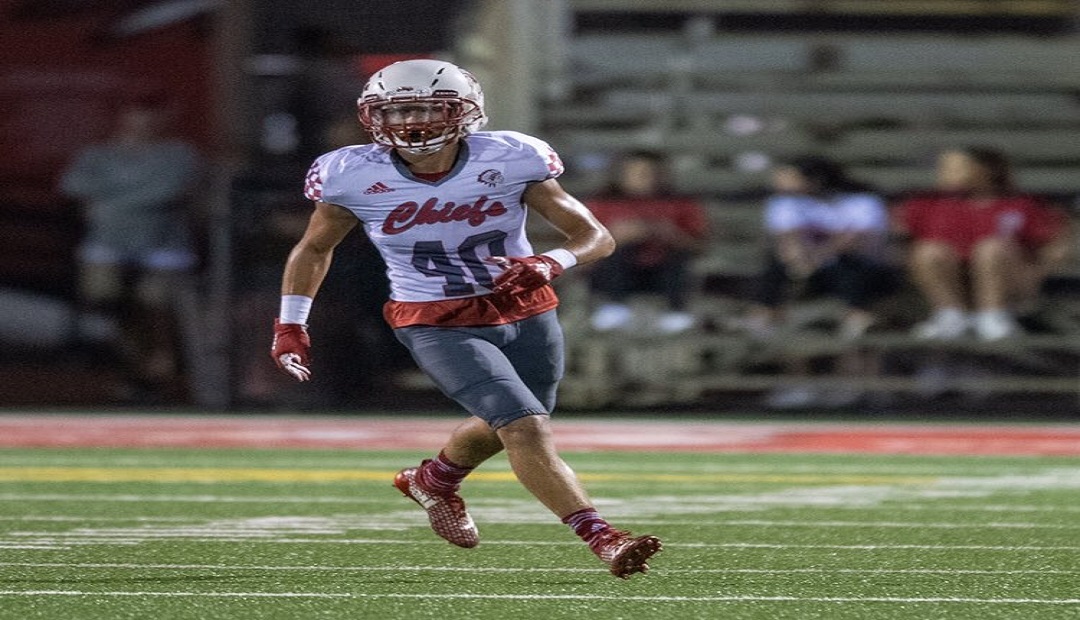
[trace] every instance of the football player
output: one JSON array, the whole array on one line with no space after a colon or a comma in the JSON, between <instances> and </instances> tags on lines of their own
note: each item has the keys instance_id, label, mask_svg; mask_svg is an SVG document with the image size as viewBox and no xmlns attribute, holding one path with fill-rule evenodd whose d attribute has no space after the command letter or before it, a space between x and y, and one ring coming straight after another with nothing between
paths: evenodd
<instances>
[{"instance_id":1,"label":"football player","mask_svg":"<svg viewBox=\"0 0 1080 620\"><path fill-rule=\"evenodd\" d=\"M512 470L526 489L580 536L617 577L648 571L648 560L661 549L660 539L615 529L598 514L574 473L556 452L549 423L563 366L564 344L556 313L558 299L550 282L569 268L608 256L615 249L612 237L583 204L566 192L556 179L564 170L558 155L542 140L512 131L480 131L486 121L482 88L470 73L448 62L423 59L393 63L371 76L358 100L359 119L374 143L344 147L318 157L308 172L304 193L315 205L305 233L289 255L284 270L280 316L275 322L272 356L280 368L301 382L310 379L308 313L339 241L359 223L386 262L391 290L383 315L423 371L447 395L471 414L452 434L437 456L398 473L392 484L426 511L433 531L451 543L468 549L479 544L478 530L458 492L461 481L476 467L505 448ZM566 238L560 247L536 254L525 234L527 208L537 212Z\"/></svg>"}]
</instances>

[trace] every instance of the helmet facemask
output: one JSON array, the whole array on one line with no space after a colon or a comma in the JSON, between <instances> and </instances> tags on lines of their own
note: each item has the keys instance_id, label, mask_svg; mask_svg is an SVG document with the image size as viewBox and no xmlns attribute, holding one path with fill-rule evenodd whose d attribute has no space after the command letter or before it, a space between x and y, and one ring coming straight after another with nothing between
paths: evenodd
<instances>
[{"instance_id":1,"label":"helmet facemask","mask_svg":"<svg viewBox=\"0 0 1080 620\"><path fill-rule=\"evenodd\" d=\"M469 116L474 115L477 108L475 103L458 100L442 100L425 98L408 101L393 101L377 102L361 106L360 117L363 124L370 131L375 142L416 154L428 153L440 149L448 143L466 135Z\"/></svg>"},{"instance_id":2,"label":"helmet facemask","mask_svg":"<svg viewBox=\"0 0 1080 620\"><path fill-rule=\"evenodd\" d=\"M487 122L483 107L483 94L478 84L471 74L450 63L424 59L397 62L378 72L368 81L358 102L359 120L375 142L413 154L421 154L433 152L460 138L479 129Z\"/></svg>"}]
</instances>

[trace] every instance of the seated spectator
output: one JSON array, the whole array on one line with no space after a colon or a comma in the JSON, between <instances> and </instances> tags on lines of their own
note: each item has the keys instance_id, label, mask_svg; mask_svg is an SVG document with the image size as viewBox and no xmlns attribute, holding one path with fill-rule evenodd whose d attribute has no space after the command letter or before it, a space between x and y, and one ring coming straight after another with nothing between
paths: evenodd
<instances>
[{"instance_id":1,"label":"seated spectator","mask_svg":"<svg viewBox=\"0 0 1080 620\"><path fill-rule=\"evenodd\" d=\"M628 300L635 294L657 294L663 297L665 308L653 327L663 333L677 333L692 328L696 320L687 309L690 261L705 247L708 237L708 218L702 205L697 198L676 195L670 191L666 163L660 155L644 152L634 152L621 157L616 163L613 182L607 192L586 202L600 221L609 228L618 245L614 254L590 267L589 278L592 291L601 301L591 317L592 328L601 331L638 327Z\"/></svg>"},{"instance_id":2,"label":"seated spectator","mask_svg":"<svg viewBox=\"0 0 1080 620\"><path fill-rule=\"evenodd\" d=\"M888 218L884 200L867 186L849 179L840 165L823 157L804 157L781 163L772 171L773 192L765 202L764 222L770 245L765 269L759 279L749 316L736 324L765 339L787 322L787 308L793 299L832 297L842 301L845 308L837 336L849 340L859 339L876 320L872 305L898 288L899 271L885 261L884 252L888 234ZM815 405L837 407L852 405L864 395L858 387L821 391L810 381L811 363L803 356L785 360L784 374L796 377L788 384L781 385L766 395L764 405L773 408L789 408ZM851 348L838 358L833 372L856 381L859 376L875 372L879 364L874 355Z\"/></svg>"},{"instance_id":3,"label":"seated spectator","mask_svg":"<svg viewBox=\"0 0 1080 620\"><path fill-rule=\"evenodd\" d=\"M911 277L933 312L928 320L914 327L914 336L925 339L956 339L972 330L979 339L992 342L1021 332L1016 319L1015 309L1035 301L1045 278L1066 260L1071 244L1066 215L1040 198L1016 191L1007 157L996 150L974 147L943 151L937 161L937 190L905 200L897 208L898 229L912 238L909 256Z\"/></svg>"},{"instance_id":4,"label":"seated spectator","mask_svg":"<svg viewBox=\"0 0 1080 620\"><path fill-rule=\"evenodd\" d=\"M85 208L86 235L78 250L80 302L84 316L83 324L103 316L112 318L120 328L114 347L122 359L127 383L117 398L159 402L182 399L186 387L182 366L181 319L176 314L181 295L193 291L190 278L197 262L192 226L191 198L200 178L201 159L191 144L167 135L168 110L153 103L134 103L121 110L111 139L82 149L60 179L60 191L80 201Z\"/></svg>"},{"instance_id":5,"label":"seated spectator","mask_svg":"<svg viewBox=\"0 0 1080 620\"><path fill-rule=\"evenodd\" d=\"M888 233L888 217L884 200L867 186L849 179L837 163L821 157L803 157L776 166L772 177L774 193L766 199L764 220L770 244L766 268L760 278L751 313L745 325L760 336L766 334L784 320L786 305L793 297L836 297L844 302L846 309L839 335L848 338L860 337L875 320L871 307L873 303L898 289L897 271L883 260Z\"/></svg>"}]
</instances>

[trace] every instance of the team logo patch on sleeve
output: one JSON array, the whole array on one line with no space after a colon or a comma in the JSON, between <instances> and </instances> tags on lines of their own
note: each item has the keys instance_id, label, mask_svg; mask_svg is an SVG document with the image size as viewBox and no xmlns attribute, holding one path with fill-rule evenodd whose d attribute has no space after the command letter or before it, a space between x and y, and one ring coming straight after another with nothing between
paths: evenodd
<instances>
[{"instance_id":1,"label":"team logo patch on sleeve","mask_svg":"<svg viewBox=\"0 0 1080 620\"><path fill-rule=\"evenodd\" d=\"M493 188L503 183L504 181L504 176L500 171L493 169L489 169L480 173L477 178L478 182Z\"/></svg>"}]
</instances>

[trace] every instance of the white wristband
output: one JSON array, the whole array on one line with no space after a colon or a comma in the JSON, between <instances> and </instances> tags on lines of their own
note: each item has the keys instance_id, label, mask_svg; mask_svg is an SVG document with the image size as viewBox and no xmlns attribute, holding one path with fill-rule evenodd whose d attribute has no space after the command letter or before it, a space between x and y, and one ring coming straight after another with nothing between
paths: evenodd
<instances>
[{"instance_id":1,"label":"white wristband","mask_svg":"<svg viewBox=\"0 0 1080 620\"><path fill-rule=\"evenodd\" d=\"M283 324L297 324L306 325L312 304L313 300L311 297L300 295L282 295L280 309L279 322Z\"/></svg>"},{"instance_id":2,"label":"white wristband","mask_svg":"<svg viewBox=\"0 0 1080 620\"><path fill-rule=\"evenodd\" d=\"M568 250L561 248L558 248L541 253L543 255L552 258L562 266L564 270L572 267L578 263L577 256Z\"/></svg>"}]
</instances>

